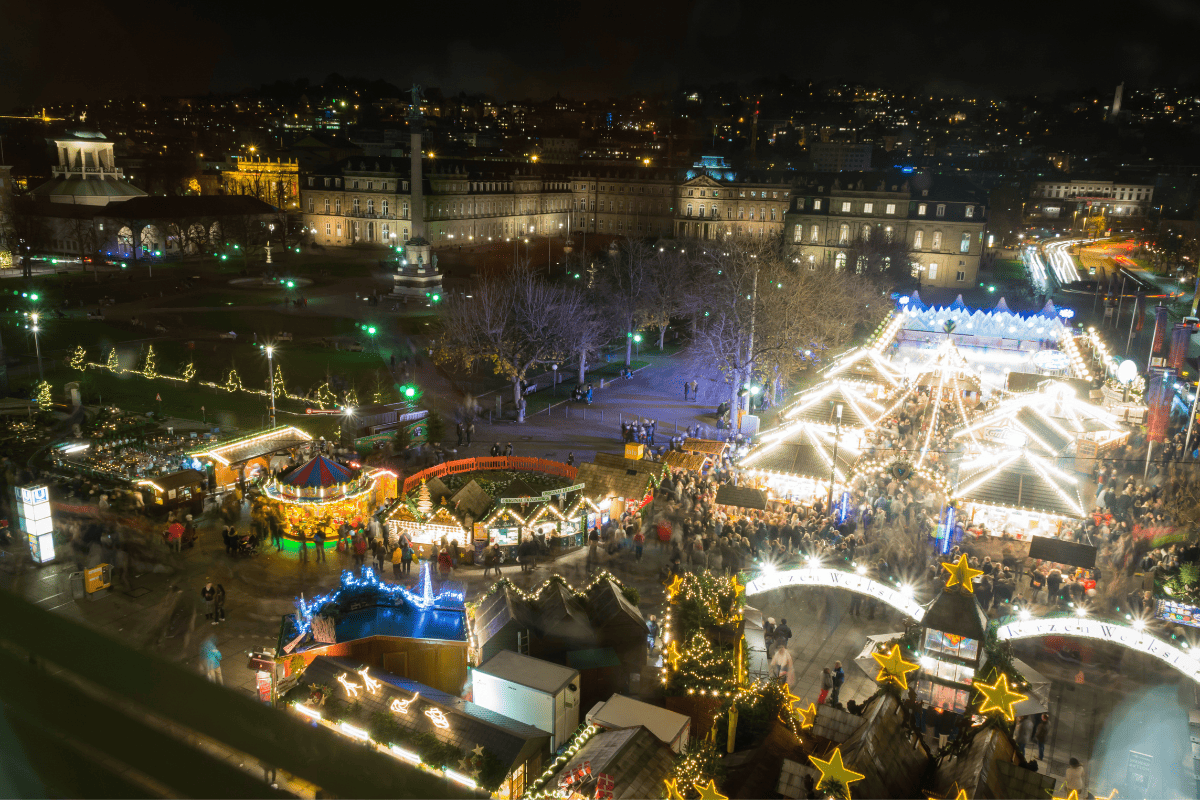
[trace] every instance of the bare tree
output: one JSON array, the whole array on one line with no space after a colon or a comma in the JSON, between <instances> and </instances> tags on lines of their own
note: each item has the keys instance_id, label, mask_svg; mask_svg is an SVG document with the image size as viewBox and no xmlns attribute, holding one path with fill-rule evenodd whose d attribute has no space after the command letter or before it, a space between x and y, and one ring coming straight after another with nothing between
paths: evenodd
<instances>
[{"instance_id":1,"label":"bare tree","mask_svg":"<svg viewBox=\"0 0 1200 800\"><path fill-rule=\"evenodd\" d=\"M855 323L866 318L868 307L878 294L866 278L846 271L821 273L799 268L770 244L751 241L733 241L696 252L705 275L708 300L690 352L699 372L715 367L729 384L731 409L739 409L744 385L757 381L764 385L786 383L800 370L812 364L825 350L847 343L853 334Z\"/></svg>"},{"instance_id":2,"label":"bare tree","mask_svg":"<svg viewBox=\"0 0 1200 800\"><path fill-rule=\"evenodd\" d=\"M841 251L845 256L845 268L869 277L874 281L895 290L902 290L915 287L916 280L913 276L912 265L916 258L904 239L880 227L868 227Z\"/></svg>"},{"instance_id":3,"label":"bare tree","mask_svg":"<svg viewBox=\"0 0 1200 800\"><path fill-rule=\"evenodd\" d=\"M664 349L666 331L672 319L686 312L690 307L688 300L698 293L688 291L692 272L685 252L665 249L654 254L650 262L643 295L644 301L638 325L656 328L658 332L658 346L660 351Z\"/></svg>"},{"instance_id":4,"label":"bare tree","mask_svg":"<svg viewBox=\"0 0 1200 800\"><path fill-rule=\"evenodd\" d=\"M90 218L77 217L69 220L68 229L71 239L75 242L77 251L82 267L86 272L86 258L97 255L100 245L94 219ZM93 272L98 283L98 264L94 259L93 264Z\"/></svg>"},{"instance_id":5,"label":"bare tree","mask_svg":"<svg viewBox=\"0 0 1200 800\"><path fill-rule=\"evenodd\" d=\"M651 248L643 242L627 237L620 244L606 265L600 282L610 301L614 318L621 320L626 336L625 366L631 365L635 324L643 317L647 304L646 290L650 272Z\"/></svg>"},{"instance_id":6,"label":"bare tree","mask_svg":"<svg viewBox=\"0 0 1200 800\"><path fill-rule=\"evenodd\" d=\"M32 256L45 250L51 235L45 219L36 207L34 202L26 198L13 202L8 238L16 243L14 258L19 254L23 277L32 277Z\"/></svg>"},{"instance_id":7,"label":"bare tree","mask_svg":"<svg viewBox=\"0 0 1200 800\"><path fill-rule=\"evenodd\" d=\"M518 268L506 275L485 277L469 299L464 295L450 295L442 311L442 327L433 356L440 363L468 367L481 357L493 362L496 372L511 380L514 400L518 410L518 421L523 421L522 401L522 384L532 368L540 364L559 363L573 350L569 332L583 304L581 293L536 279L528 270Z\"/></svg>"}]
</instances>

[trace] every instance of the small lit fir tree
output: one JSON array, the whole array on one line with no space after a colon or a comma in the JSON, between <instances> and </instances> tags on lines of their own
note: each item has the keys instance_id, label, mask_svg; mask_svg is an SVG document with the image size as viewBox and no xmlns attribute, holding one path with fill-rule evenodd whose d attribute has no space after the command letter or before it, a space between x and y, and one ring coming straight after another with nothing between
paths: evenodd
<instances>
[{"instance_id":1,"label":"small lit fir tree","mask_svg":"<svg viewBox=\"0 0 1200 800\"><path fill-rule=\"evenodd\" d=\"M142 375L149 379L153 379L157 376L156 357L152 344L148 348L142 370Z\"/></svg>"},{"instance_id":2,"label":"small lit fir tree","mask_svg":"<svg viewBox=\"0 0 1200 800\"><path fill-rule=\"evenodd\" d=\"M37 401L40 409L47 410L51 404L52 400L51 393L51 384L47 382L43 381L38 386Z\"/></svg>"},{"instance_id":3,"label":"small lit fir tree","mask_svg":"<svg viewBox=\"0 0 1200 800\"><path fill-rule=\"evenodd\" d=\"M111 349L105 367L115 373L119 372L120 368L118 356L115 347Z\"/></svg>"},{"instance_id":4,"label":"small lit fir tree","mask_svg":"<svg viewBox=\"0 0 1200 800\"><path fill-rule=\"evenodd\" d=\"M86 367L86 351L81 345L77 345L70 359L69 364L72 369L79 370L84 370Z\"/></svg>"},{"instance_id":5,"label":"small lit fir tree","mask_svg":"<svg viewBox=\"0 0 1200 800\"><path fill-rule=\"evenodd\" d=\"M184 366L181 375L184 381L190 382L195 378L196 370L194 363L190 362Z\"/></svg>"}]
</instances>

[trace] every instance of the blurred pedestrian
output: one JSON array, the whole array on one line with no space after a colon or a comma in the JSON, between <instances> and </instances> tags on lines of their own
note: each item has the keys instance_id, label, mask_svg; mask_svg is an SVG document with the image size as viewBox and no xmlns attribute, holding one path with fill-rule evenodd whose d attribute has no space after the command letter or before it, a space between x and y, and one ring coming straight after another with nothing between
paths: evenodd
<instances>
[{"instance_id":1,"label":"blurred pedestrian","mask_svg":"<svg viewBox=\"0 0 1200 800\"><path fill-rule=\"evenodd\" d=\"M209 681L223 685L223 676L221 666L222 655L217 648L216 636L211 636L201 645L201 665Z\"/></svg>"},{"instance_id":2,"label":"blurred pedestrian","mask_svg":"<svg viewBox=\"0 0 1200 800\"><path fill-rule=\"evenodd\" d=\"M212 624L216 625L221 622L225 621L225 611L226 593L222 585L218 583L214 585L213 614L213 620Z\"/></svg>"},{"instance_id":3,"label":"blurred pedestrian","mask_svg":"<svg viewBox=\"0 0 1200 800\"><path fill-rule=\"evenodd\" d=\"M207 582L201 591L201 595L204 602L205 612L205 618L208 620L214 620L214 603L216 592L215 588L212 582L206 579Z\"/></svg>"}]
</instances>

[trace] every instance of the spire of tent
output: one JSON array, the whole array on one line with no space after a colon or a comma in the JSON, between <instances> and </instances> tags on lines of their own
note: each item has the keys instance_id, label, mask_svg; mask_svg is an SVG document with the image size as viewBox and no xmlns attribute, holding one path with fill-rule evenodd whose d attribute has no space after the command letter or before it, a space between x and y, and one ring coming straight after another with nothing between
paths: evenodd
<instances>
[{"instance_id":1,"label":"spire of tent","mask_svg":"<svg viewBox=\"0 0 1200 800\"><path fill-rule=\"evenodd\" d=\"M1047 317L1052 319L1058 317L1058 310L1051 300L1047 298L1047 302L1040 312L1041 316Z\"/></svg>"},{"instance_id":2,"label":"spire of tent","mask_svg":"<svg viewBox=\"0 0 1200 800\"><path fill-rule=\"evenodd\" d=\"M997 312L1011 313L1011 312L1007 305L1004 297L1001 297L996 305L992 311Z\"/></svg>"},{"instance_id":3,"label":"spire of tent","mask_svg":"<svg viewBox=\"0 0 1200 800\"><path fill-rule=\"evenodd\" d=\"M909 308L918 308L923 310L928 307L923 303L917 290L914 290L910 296L910 301L908 305Z\"/></svg>"},{"instance_id":4,"label":"spire of tent","mask_svg":"<svg viewBox=\"0 0 1200 800\"><path fill-rule=\"evenodd\" d=\"M950 309L957 310L966 310L967 308L964 302L962 294L959 294L954 301L949 307Z\"/></svg>"}]
</instances>

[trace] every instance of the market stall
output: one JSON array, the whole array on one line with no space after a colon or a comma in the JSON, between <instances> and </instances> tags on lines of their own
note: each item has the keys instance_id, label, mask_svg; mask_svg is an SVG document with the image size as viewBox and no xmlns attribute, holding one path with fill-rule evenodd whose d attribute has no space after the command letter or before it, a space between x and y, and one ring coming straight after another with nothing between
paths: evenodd
<instances>
[{"instance_id":1,"label":"market stall","mask_svg":"<svg viewBox=\"0 0 1200 800\"><path fill-rule=\"evenodd\" d=\"M639 472L622 468L592 463L580 464L576 480L585 485L584 493L599 507L607 511L611 518L618 518L627 511L635 512L651 500L658 481L653 472Z\"/></svg>"},{"instance_id":2,"label":"market stall","mask_svg":"<svg viewBox=\"0 0 1200 800\"><path fill-rule=\"evenodd\" d=\"M192 469L185 469L165 476L139 480L136 484L141 487L146 507L156 507L168 511L185 507L189 513L198 516L202 513L207 479L205 473Z\"/></svg>"},{"instance_id":3,"label":"market stall","mask_svg":"<svg viewBox=\"0 0 1200 800\"><path fill-rule=\"evenodd\" d=\"M389 536L389 545L395 544L402 533L407 537L413 549L422 558L428 558L440 544L444 537L447 542L456 541L463 547L470 541L470 533L446 505L440 505L424 514L410 502L397 503L385 521Z\"/></svg>"},{"instance_id":4,"label":"market stall","mask_svg":"<svg viewBox=\"0 0 1200 800\"><path fill-rule=\"evenodd\" d=\"M336 537L327 535L344 521L356 526L369 518L374 511L388 504L396 495L396 474L384 469L363 469L340 464L322 455L318 455L305 463L266 481L253 501L262 512L273 516L281 524L285 538L292 540L311 539L314 528L319 525L326 529L326 547L336 546Z\"/></svg>"},{"instance_id":5,"label":"market stall","mask_svg":"<svg viewBox=\"0 0 1200 800\"><path fill-rule=\"evenodd\" d=\"M1085 512L1077 478L1027 449L1003 451L987 450L963 461L959 467L959 480L952 488L951 497L958 501L958 520L964 527L977 526L994 535L1005 535L1027 541L1033 536L1056 536L1063 524L1072 524L1084 519Z\"/></svg>"},{"instance_id":6,"label":"market stall","mask_svg":"<svg viewBox=\"0 0 1200 800\"><path fill-rule=\"evenodd\" d=\"M743 483L766 490L772 499L799 502L807 505L828 495L831 476L834 482L834 493L840 495L856 462L864 454L865 432L862 428L842 428L839 434L834 426L802 420L783 423L780 427L763 435L762 441L741 460L739 466L746 479Z\"/></svg>"}]
</instances>

